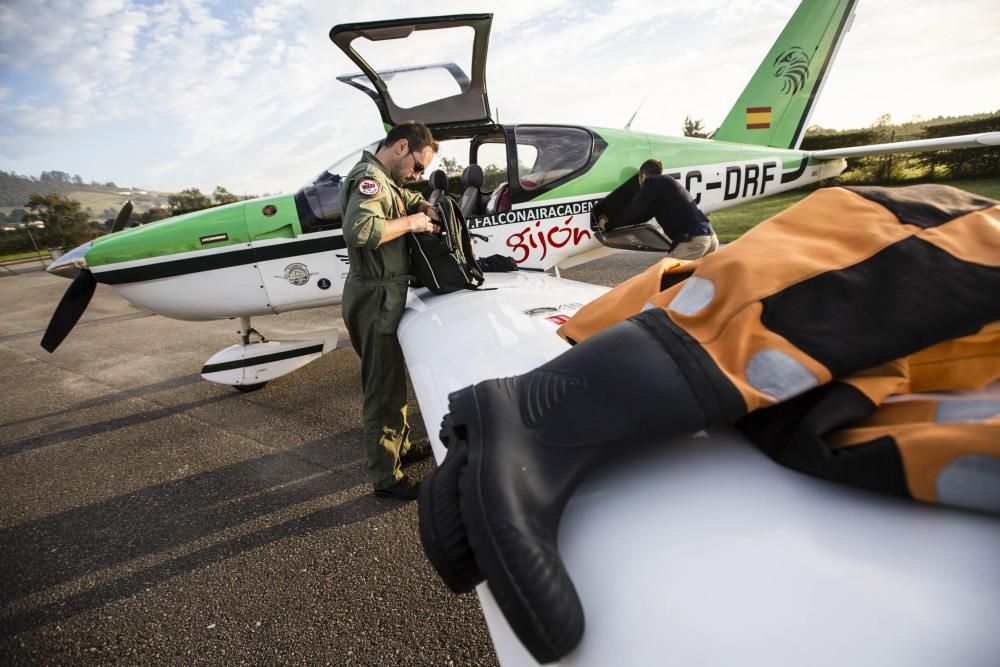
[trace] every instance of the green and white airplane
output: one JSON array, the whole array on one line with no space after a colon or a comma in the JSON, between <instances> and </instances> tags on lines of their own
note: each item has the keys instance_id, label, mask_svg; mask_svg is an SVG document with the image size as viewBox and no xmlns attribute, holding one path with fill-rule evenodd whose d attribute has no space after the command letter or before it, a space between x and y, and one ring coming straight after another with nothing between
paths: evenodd
<instances>
[{"instance_id":1,"label":"green and white airplane","mask_svg":"<svg viewBox=\"0 0 1000 667\"><path fill-rule=\"evenodd\" d=\"M856 0L803 0L712 139L672 137L615 129L567 125L500 125L491 118L484 79L492 14L474 14L337 25L330 31L331 40L360 67L361 73L338 78L373 98L387 128L404 120L424 121L441 141L461 140L468 144L468 165L458 194L481 255L510 255L522 268L544 270L572 266L619 249L664 250L669 242L653 222L603 235L590 219L594 205L615 190L626 194L639 164L651 157L662 161L665 171L681 181L706 213L804 186L842 173L848 157L882 153L1000 145L1000 132L814 152L798 149L830 66L851 23ZM128 216L124 210L114 232L76 248L48 267L51 273L76 277L56 310L41 345L53 352L81 317L98 283L109 285L132 304L168 317L187 320L241 318L241 341L210 358L201 372L206 379L249 390L312 361L337 346L335 330L309 340L277 341L254 340L250 317L339 303L348 267L338 200L343 176L360 155L360 150L326 170L294 194L260 198L171 218L153 225L120 230ZM471 53L469 72L451 62L412 65L414 54L426 53L426 43ZM482 166L503 163L499 181L484 183ZM431 175L429 189L449 187L442 171ZM451 88L445 95L426 99L431 83Z\"/></svg>"}]
</instances>

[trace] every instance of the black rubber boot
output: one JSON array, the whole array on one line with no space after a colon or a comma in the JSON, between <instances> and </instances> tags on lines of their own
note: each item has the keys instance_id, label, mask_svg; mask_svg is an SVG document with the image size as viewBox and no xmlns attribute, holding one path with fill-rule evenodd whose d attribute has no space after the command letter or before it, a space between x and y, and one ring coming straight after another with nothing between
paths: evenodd
<instances>
[{"instance_id":1,"label":"black rubber boot","mask_svg":"<svg viewBox=\"0 0 1000 667\"><path fill-rule=\"evenodd\" d=\"M483 580L473 555L461 514L459 498L459 479L467 460L467 447L463 441L452 444L442 464L422 481L418 509L420 534L425 553L449 589L456 593L466 593ZM450 436L450 416L446 416L442 426L441 437L447 447Z\"/></svg>"},{"instance_id":2,"label":"black rubber boot","mask_svg":"<svg viewBox=\"0 0 1000 667\"><path fill-rule=\"evenodd\" d=\"M657 309L612 327L535 370L517 377L483 382L452 394L442 436L450 451L440 469L423 485L420 512L421 536L429 559L453 590L467 590L485 578L508 622L535 659L543 663L560 659L577 645L585 628L582 606L557 550L557 533L562 512L574 488L587 473L615 458L738 416L746 409L738 393L700 348Z\"/></svg>"}]
</instances>

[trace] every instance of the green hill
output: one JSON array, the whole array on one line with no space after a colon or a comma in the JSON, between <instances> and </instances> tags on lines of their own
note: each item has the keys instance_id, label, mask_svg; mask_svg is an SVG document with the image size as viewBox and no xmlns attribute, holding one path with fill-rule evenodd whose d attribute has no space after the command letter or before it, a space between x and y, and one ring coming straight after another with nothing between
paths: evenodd
<instances>
[{"instance_id":1,"label":"green hill","mask_svg":"<svg viewBox=\"0 0 1000 667\"><path fill-rule=\"evenodd\" d=\"M120 187L112 182L103 184L87 183L79 177L56 171L44 172L38 177L0 171L0 213L6 216L23 207L32 193L45 194L54 193L79 201L84 209L97 221L115 216L127 198L132 201L137 215L151 208L167 206L167 198L171 193L148 191L140 188Z\"/></svg>"}]
</instances>

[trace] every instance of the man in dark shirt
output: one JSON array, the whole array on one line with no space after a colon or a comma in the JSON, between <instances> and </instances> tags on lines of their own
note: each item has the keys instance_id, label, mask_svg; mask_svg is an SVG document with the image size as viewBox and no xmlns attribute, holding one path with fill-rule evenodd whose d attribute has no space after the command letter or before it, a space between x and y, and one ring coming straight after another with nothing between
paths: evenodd
<instances>
[{"instance_id":1,"label":"man in dark shirt","mask_svg":"<svg viewBox=\"0 0 1000 667\"><path fill-rule=\"evenodd\" d=\"M716 251L718 247L718 240L705 214L699 209L686 189L673 178L662 174L662 162L651 158L641 165L638 175L640 189L628 206L610 221L602 214L597 220L605 231L638 224L655 217L662 229L673 243L668 255L678 259L696 259Z\"/></svg>"}]
</instances>

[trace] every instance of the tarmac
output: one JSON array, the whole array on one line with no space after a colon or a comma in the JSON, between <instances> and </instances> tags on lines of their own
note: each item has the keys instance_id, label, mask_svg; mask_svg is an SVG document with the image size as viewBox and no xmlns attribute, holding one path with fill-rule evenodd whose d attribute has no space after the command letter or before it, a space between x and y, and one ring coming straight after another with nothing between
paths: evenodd
<instances>
[{"instance_id":1,"label":"tarmac","mask_svg":"<svg viewBox=\"0 0 1000 667\"><path fill-rule=\"evenodd\" d=\"M445 588L423 555L417 528L417 504L372 497L361 446L359 362L348 340L322 358L249 394L201 380L198 370L213 353L238 341L236 321L182 322L139 310L101 284L80 323L53 355L43 350L38 341L69 282L43 272L37 262L19 264L0 277L0 576L0 664L128 664L495 665L496 656L475 594L455 596ZM253 325L270 339L293 338L343 323L337 306L253 319ZM562 273L566 277L611 286L660 259L657 254L622 253ZM411 394L411 439L428 438L416 403ZM426 460L408 472L423 477L434 464Z\"/></svg>"}]
</instances>

